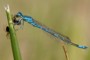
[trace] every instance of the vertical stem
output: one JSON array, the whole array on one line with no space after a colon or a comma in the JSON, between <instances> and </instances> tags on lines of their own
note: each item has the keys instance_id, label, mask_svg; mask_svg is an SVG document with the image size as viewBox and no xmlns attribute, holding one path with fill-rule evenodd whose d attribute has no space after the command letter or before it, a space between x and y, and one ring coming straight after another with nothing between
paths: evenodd
<instances>
[{"instance_id":1,"label":"vertical stem","mask_svg":"<svg viewBox=\"0 0 90 60\"><path fill-rule=\"evenodd\" d=\"M16 35L13 23L12 18L10 12L10 11L8 4L5 8L6 13L8 21L9 29L10 35L11 45L13 54L14 60L23 60L21 58L20 49L19 51L19 46Z\"/></svg>"}]
</instances>

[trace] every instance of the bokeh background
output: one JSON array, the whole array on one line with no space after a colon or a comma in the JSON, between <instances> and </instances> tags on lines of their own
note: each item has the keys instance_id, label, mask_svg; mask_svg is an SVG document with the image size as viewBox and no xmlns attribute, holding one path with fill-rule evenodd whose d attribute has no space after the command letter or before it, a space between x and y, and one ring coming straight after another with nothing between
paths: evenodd
<instances>
[{"instance_id":1,"label":"bokeh background","mask_svg":"<svg viewBox=\"0 0 90 60\"><path fill-rule=\"evenodd\" d=\"M70 45L66 44L64 44L67 50L69 60L90 60L90 50L89 46L90 40L90 21L90 0L0 0L0 60L13 60L13 57L11 47L10 39L6 37L5 27L9 24L7 24L7 19L6 14L4 8L7 4L9 4L11 11L11 12L13 15L17 13L19 11L21 11L23 14L31 16L38 21L55 30L56 31L61 33L71 38L72 41L79 44L88 46L88 49L80 49ZM57 41L57 39L45 32L37 28L36 28L29 24L25 22L23 30L20 30L16 32L22 56L22 59L25 60L66 60L64 52L62 48L62 43Z\"/></svg>"}]
</instances>

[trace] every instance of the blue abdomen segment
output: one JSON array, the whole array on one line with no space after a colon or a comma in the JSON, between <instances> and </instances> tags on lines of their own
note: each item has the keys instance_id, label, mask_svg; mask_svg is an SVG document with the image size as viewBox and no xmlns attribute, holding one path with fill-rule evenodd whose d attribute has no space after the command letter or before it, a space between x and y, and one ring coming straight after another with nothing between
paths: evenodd
<instances>
[{"instance_id":1,"label":"blue abdomen segment","mask_svg":"<svg viewBox=\"0 0 90 60\"><path fill-rule=\"evenodd\" d=\"M78 48L86 49L88 47L86 46L78 45Z\"/></svg>"},{"instance_id":2,"label":"blue abdomen segment","mask_svg":"<svg viewBox=\"0 0 90 60\"><path fill-rule=\"evenodd\" d=\"M71 42L71 45L75 46L79 48L84 49L89 48L87 46L79 45L75 43Z\"/></svg>"}]
</instances>

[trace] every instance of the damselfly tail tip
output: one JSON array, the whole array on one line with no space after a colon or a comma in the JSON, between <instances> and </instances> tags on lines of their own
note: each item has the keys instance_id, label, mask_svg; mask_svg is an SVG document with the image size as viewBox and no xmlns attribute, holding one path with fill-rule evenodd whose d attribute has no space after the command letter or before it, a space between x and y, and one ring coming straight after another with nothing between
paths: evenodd
<instances>
[{"instance_id":1,"label":"damselfly tail tip","mask_svg":"<svg viewBox=\"0 0 90 60\"><path fill-rule=\"evenodd\" d=\"M87 49L89 47L80 45L79 44L78 48Z\"/></svg>"}]
</instances>

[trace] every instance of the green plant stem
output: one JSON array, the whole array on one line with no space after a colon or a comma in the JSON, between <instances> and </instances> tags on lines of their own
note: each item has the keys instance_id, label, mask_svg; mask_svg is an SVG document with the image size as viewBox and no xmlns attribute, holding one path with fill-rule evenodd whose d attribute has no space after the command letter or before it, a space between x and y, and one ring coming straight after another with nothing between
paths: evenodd
<instances>
[{"instance_id":1,"label":"green plant stem","mask_svg":"<svg viewBox=\"0 0 90 60\"><path fill-rule=\"evenodd\" d=\"M8 22L10 35L11 45L13 54L14 60L22 60L19 47L18 41L16 35L13 23L12 18L10 12L10 10L8 4L5 8L6 13Z\"/></svg>"}]
</instances>

